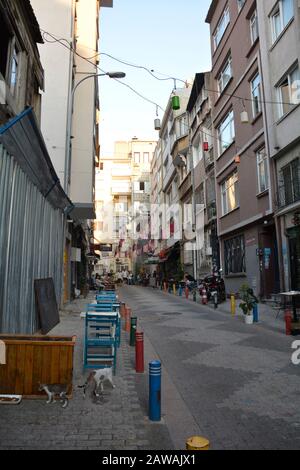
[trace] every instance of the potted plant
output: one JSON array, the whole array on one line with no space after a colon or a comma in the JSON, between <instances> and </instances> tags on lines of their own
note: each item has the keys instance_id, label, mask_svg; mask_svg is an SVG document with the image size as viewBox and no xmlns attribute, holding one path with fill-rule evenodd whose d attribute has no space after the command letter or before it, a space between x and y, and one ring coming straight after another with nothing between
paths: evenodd
<instances>
[{"instance_id":1,"label":"potted plant","mask_svg":"<svg viewBox=\"0 0 300 470\"><path fill-rule=\"evenodd\" d=\"M258 303L258 300L254 294L253 289L251 289L247 284L243 284L245 285L242 285L239 291L240 295L240 297L242 301L239 306L243 312L245 316L245 323L248 324L253 324L253 310L254 306Z\"/></svg>"}]
</instances>

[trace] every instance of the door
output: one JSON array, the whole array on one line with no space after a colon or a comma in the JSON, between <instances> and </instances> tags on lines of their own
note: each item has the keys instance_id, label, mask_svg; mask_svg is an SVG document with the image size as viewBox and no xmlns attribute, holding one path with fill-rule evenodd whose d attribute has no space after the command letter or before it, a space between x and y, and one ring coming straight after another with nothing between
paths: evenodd
<instances>
[{"instance_id":1,"label":"door","mask_svg":"<svg viewBox=\"0 0 300 470\"><path fill-rule=\"evenodd\" d=\"M300 227L296 236L297 237L290 238L289 241L290 264L291 282L291 289L294 290L300 291Z\"/></svg>"}]
</instances>

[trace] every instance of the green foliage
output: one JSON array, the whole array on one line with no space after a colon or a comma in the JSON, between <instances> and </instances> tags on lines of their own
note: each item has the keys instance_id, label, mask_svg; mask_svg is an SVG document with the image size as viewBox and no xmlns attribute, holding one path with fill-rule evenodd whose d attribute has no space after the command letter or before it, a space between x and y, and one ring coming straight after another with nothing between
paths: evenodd
<instances>
[{"instance_id":1,"label":"green foliage","mask_svg":"<svg viewBox=\"0 0 300 470\"><path fill-rule=\"evenodd\" d=\"M239 306L245 315L251 315L252 312L255 305L259 302L257 298L254 294L253 289L250 288L248 284L243 284L240 289L239 291L240 295L242 301Z\"/></svg>"}]
</instances>

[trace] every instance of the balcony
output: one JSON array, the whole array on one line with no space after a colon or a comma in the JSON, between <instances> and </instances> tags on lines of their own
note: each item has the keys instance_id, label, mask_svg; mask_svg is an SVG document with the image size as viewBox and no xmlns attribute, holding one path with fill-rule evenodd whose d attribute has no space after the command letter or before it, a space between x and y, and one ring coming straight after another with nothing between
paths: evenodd
<instances>
[{"instance_id":1,"label":"balcony","mask_svg":"<svg viewBox=\"0 0 300 470\"><path fill-rule=\"evenodd\" d=\"M186 194L191 190L192 190L192 182L191 173L189 173L185 179L183 181L179 188L179 198L182 199L183 199Z\"/></svg>"},{"instance_id":2,"label":"balcony","mask_svg":"<svg viewBox=\"0 0 300 470\"><path fill-rule=\"evenodd\" d=\"M211 147L208 152L204 152L204 160L205 170L208 171L213 167L214 163L214 151L213 147Z\"/></svg>"}]
</instances>

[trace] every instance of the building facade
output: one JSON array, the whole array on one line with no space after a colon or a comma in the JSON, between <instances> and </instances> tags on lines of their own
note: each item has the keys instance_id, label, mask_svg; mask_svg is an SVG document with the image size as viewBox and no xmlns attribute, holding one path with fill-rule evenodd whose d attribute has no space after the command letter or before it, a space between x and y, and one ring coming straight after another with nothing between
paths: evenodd
<instances>
[{"instance_id":1,"label":"building facade","mask_svg":"<svg viewBox=\"0 0 300 470\"><path fill-rule=\"evenodd\" d=\"M39 55L38 44L42 44L43 40L35 14L29 1L0 1L0 55L1 59L0 78L0 202L0 329L1 333L24 334L32 334L38 331L39 323L34 290L34 282L39 279L52 278L58 303L61 298L64 230L65 213L73 207L59 182L59 178L52 163L40 128L41 102L40 90L44 89L44 74Z\"/></svg>"},{"instance_id":2,"label":"building facade","mask_svg":"<svg viewBox=\"0 0 300 470\"><path fill-rule=\"evenodd\" d=\"M275 190L273 199L279 251L280 269L280 285L282 291L291 290L300 290L300 133L299 129L300 115L300 15L299 2L295 0L281 0L277 2L270 0L265 0L257 3L261 48L262 65L264 78L265 97L267 102L265 106L268 137L269 154L272 160L273 176L275 183Z\"/></svg>"},{"instance_id":3,"label":"building facade","mask_svg":"<svg viewBox=\"0 0 300 470\"><path fill-rule=\"evenodd\" d=\"M272 189L273 185L269 151L267 141L266 115L263 103L264 99L263 76L260 48L260 39L256 1L214 0L211 4L206 20L210 24L211 34L213 95L212 111L213 125L215 132L214 147L216 166L216 181L218 226L221 260L228 292L237 292L242 284L247 283L262 298L267 298L278 289L279 283L278 260L278 251L273 213Z\"/></svg>"},{"instance_id":4,"label":"building facade","mask_svg":"<svg viewBox=\"0 0 300 470\"><path fill-rule=\"evenodd\" d=\"M91 220L95 218L95 169L99 164L100 147L99 142L99 95L98 80L92 76L99 73L99 16L101 7L112 7L112 0L101 1L97 0L83 1L68 0L48 2L44 0L32 0L33 7L43 29L44 44L39 48L45 71L45 89L43 100L41 123L48 150L63 187L73 202L74 208L65 227L64 266L64 278L63 289L65 302L73 298L75 287L81 291L85 289L89 263L94 261L91 251L90 243L93 233Z\"/></svg>"},{"instance_id":5,"label":"building facade","mask_svg":"<svg viewBox=\"0 0 300 470\"><path fill-rule=\"evenodd\" d=\"M189 127L189 145L192 173L192 180L194 200L194 216L196 228L196 244L194 258L195 278L200 278L212 272L213 266L219 266L219 246L217 232L216 194L215 185L215 159L213 143L212 112L211 108L212 98L211 90L213 85L211 73L197 73L195 77L191 93L190 99L187 106Z\"/></svg>"}]
</instances>

